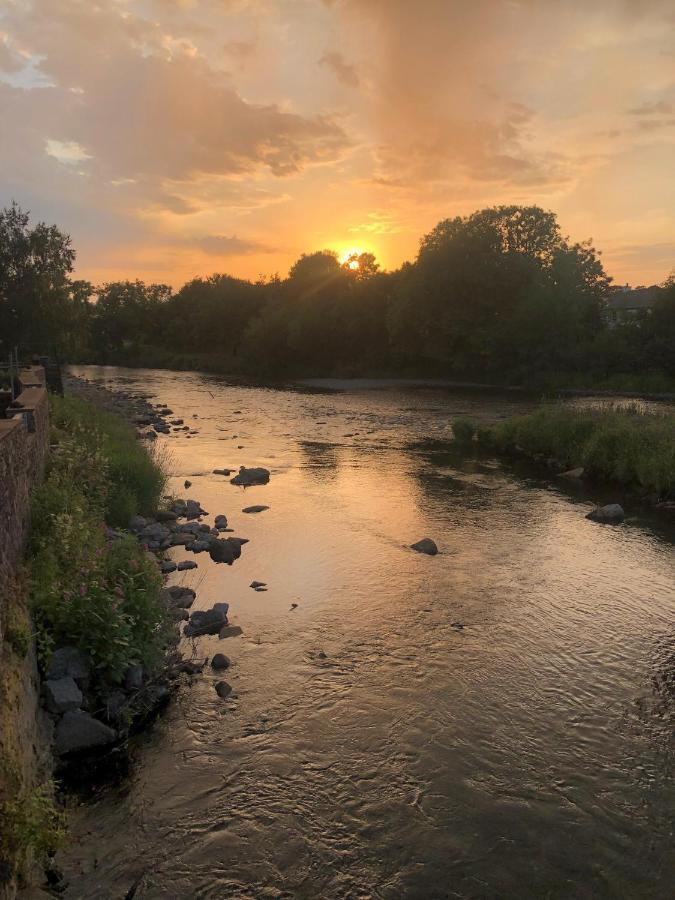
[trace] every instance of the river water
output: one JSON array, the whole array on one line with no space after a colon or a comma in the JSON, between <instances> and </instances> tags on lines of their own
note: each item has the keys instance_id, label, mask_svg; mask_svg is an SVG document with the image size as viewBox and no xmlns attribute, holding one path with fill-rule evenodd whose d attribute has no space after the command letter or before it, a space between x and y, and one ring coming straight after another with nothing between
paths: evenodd
<instances>
[{"instance_id":1,"label":"river water","mask_svg":"<svg viewBox=\"0 0 675 900\"><path fill-rule=\"evenodd\" d=\"M137 898L522 898L671 897L675 879L673 758L675 713L675 556L669 525L637 516L618 528L598 525L583 518L594 498L529 472L515 472L492 460L461 461L447 448L452 417L462 413L487 422L530 407L531 401L398 386L325 393L234 387L216 378L196 374L81 367L73 370L117 388L149 393L200 431L158 439L170 451L171 491L198 499L211 515L226 513L237 535L251 539L232 568L174 548L173 559L195 558L200 568L170 577L199 591L195 609L226 599L241 637L197 639L201 657L221 651L231 657L232 699L220 701L210 669L182 689L163 720L141 741L130 780L101 794L72 814L72 843L59 860L69 884L65 897L122 899L134 884ZM263 465L273 472L269 485L242 490L213 468ZM436 539L441 552L432 559L407 548L426 535ZM240 511L253 503L271 507L255 516ZM269 583L267 593L249 589L253 579Z\"/></svg>"}]
</instances>

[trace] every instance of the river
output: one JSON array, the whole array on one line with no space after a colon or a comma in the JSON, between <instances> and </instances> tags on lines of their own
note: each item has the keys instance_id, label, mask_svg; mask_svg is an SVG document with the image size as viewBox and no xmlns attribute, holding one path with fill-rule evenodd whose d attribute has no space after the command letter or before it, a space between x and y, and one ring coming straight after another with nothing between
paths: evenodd
<instances>
[{"instance_id":1,"label":"river","mask_svg":"<svg viewBox=\"0 0 675 900\"><path fill-rule=\"evenodd\" d=\"M447 446L452 418L461 413L486 422L532 407L532 400L391 385L332 393L242 387L195 373L74 367L73 372L126 390L148 393L200 432L188 438L181 431L156 442L170 453L171 491L200 501L212 516L225 512L238 535L251 539L232 568L175 548L171 557L196 559L200 568L170 578L198 590L197 609L225 599L242 636L198 638L200 656L222 651L231 657L232 698L219 700L210 668L181 690L165 717L139 743L131 776L73 812L71 845L58 857L69 885L65 897L121 900L134 884L136 898L525 898L670 897L675 880L673 754L675 707L675 558L672 527L655 517L632 516L619 528L595 524L583 518L595 497L529 471L516 472L492 459L461 461ZM213 468L264 465L273 473L267 486L235 488ZM407 547L427 535L437 541L441 553L431 559ZM251 516L240 511L251 504L268 504L269 510ZM268 592L252 591L251 580L267 582Z\"/></svg>"}]
</instances>

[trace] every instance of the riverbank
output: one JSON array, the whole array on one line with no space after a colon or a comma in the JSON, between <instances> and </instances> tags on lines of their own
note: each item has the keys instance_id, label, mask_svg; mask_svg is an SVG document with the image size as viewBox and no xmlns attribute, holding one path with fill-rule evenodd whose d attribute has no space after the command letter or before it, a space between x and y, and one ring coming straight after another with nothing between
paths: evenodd
<instances>
[{"instance_id":1,"label":"riverbank","mask_svg":"<svg viewBox=\"0 0 675 900\"><path fill-rule=\"evenodd\" d=\"M514 417L488 428L472 429L469 423L456 423L456 436L461 444L468 446L475 429L480 444L503 455L526 457L538 463L543 463L569 477L614 483L663 509L675 508L675 412L646 412L636 405L632 407L581 408L568 406L548 406L526 415Z\"/></svg>"}]
</instances>

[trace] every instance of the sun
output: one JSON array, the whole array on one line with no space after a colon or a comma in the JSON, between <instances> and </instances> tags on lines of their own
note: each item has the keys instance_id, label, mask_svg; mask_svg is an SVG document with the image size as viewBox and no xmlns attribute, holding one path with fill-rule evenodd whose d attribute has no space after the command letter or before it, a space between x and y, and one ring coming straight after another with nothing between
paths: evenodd
<instances>
[{"instance_id":1,"label":"sun","mask_svg":"<svg viewBox=\"0 0 675 900\"><path fill-rule=\"evenodd\" d=\"M358 270L360 266L358 258L364 251L358 247L351 247L344 250L339 256L339 260L342 265L347 265L348 268L352 270Z\"/></svg>"}]
</instances>

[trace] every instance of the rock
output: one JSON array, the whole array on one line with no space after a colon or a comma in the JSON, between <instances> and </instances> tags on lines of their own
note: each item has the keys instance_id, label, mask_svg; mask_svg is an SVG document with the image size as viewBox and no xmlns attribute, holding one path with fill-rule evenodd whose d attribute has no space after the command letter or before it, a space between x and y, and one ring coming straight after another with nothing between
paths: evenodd
<instances>
[{"instance_id":1,"label":"rock","mask_svg":"<svg viewBox=\"0 0 675 900\"><path fill-rule=\"evenodd\" d=\"M117 734L113 729L81 710L72 710L65 713L56 726L55 735L55 752L60 755L107 746L116 740Z\"/></svg>"},{"instance_id":2,"label":"rock","mask_svg":"<svg viewBox=\"0 0 675 900\"><path fill-rule=\"evenodd\" d=\"M269 509L269 506L261 505L252 505L254 506L247 507L242 510L242 512L247 514L258 513Z\"/></svg>"},{"instance_id":3,"label":"rock","mask_svg":"<svg viewBox=\"0 0 675 900\"><path fill-rule=\"evenodd\" d=\"M195 519L207 513L201 508L200 502L189 499L186 501L185 512L186 519Z\"/></svg>"},{"instance_id":4,"label":"rock","mask_svg":"<svg viewBox=\"0 0 675 900\"><path fill-rule=\"evenodd\" d=\"M232 687L226 681L221 681L215 684L215 688L216 692L221 699L226 699L230 695L232 691Z\"/></svg>"},{"instance_id":5,"label":"rock","mask_svg":"<svg viewBox=\"0 0 675 900\"><path fill-rule=\"evenodd\" d=\"M241 548L245 544L249 542L249 539L237 537L233 537L226 539L231 543ZM238 559L238 554L237 557Z\"/></svg>"},{"instance_id":6,"label":"rock","mask_svg":"<svg viewBox=\"0 0 675 900\"><path fill-rule=\"evenodd\" d=\"M215 634L219 633L221 629L227 625L227 613L230 606L226 603L220 603L215 605L211 609L195 611L190 617L189 623L185 626L183 634L187 637L193 637L208 634Z\"/></svg>"},{"instance_id":7,"label":"rock","mask_svg":"<svg viewBox=\"0 0 675 900\"><path fill-rule=\"evenodd\" d=\"M207 657L201 662L195 662L191 660L182 660L177 669L181 672L190 675L195 675L201 673L207 661Z\"/></svg>"},{"instance_id":8,"label":"rock","mask_svg":"<svg viewBox=\"0 0 675 900\"><path fill-rule=\"evenodd\" d=\"M241 466L238 474L230 481L231 484L245 486L268 484L270 477L270 473L267 469L260 467L248 468Z\"/></svg>"},{"instance_id":9,"label":"rock","mask_svg":"<svg viewBox=\"0 0 675 900\"><path fill-rule=\"evenodd\" d=\"M618 504L609 504L601 507L597 507L586 515L586 518L596 522L608 524L617 524L623 521L625 517L624 509Z\"/></svg>"},{"instance_id":10,"label":"rock","mask_svg":"<svg viewBox=\"0 0 675 900\"><path fill-rule=\"evenodd\" d=\"M184 532L180 532L172 535L170 541L172 546L182 545L186 545L194 541L194 536L192 533Z\"/></svg>"},{"instance_id":11,"label":"rock","mask_svg":"<svg viewBox=\"0 0 675 900\"><path fill-rule=\"evenodd\" d=\"M192 482L186 479L184 482L184 488L187 489L192 486Z\"/></svg>"},{"instance_id":12,"label":"rock","mask_svg":"<svg viewBox=\"0 0 675 900\"><path fill-rule=\"evenodd\" d=\"M182 571L194 569L198 567L197 563L193 561L182 561L177 564L177 570Z\"/></svg>"},{"instance_id":13,"label":"rock","mask_svg":"<svg viewBox=\"0 0 675 900\"><path fill-rule=\"evenodd\" d=\"M221 653L216 653L213 657L211 661L211 667L216 670L223 670L229 668L230 664L230 660L225 654Z\"/></svg>"},{"instance_id":14,"label":"rock","mask_svg":"<svg viewBox=\"0 0 675 900\"><path fill-rule=\"evenodd\" d=\"M117 724L121 721L122 715L128 700L126 695L122 690L117 690L112 693L103 699L103 705L105 713L105 718L110 722Z\"/></svg>"},{"instance_id":15,"label":"rock","mask_svg":"<svg viewBox=\"0 0 675 900\"><path fill-rule=\"evenodd\" d=\"M170 424L173 426L181 426L184 424L184 420L179 418L180 419L175 419L171 420Z\"/></svg>"},{"instance_id":16,"label":"rock","mask_svg":"<svg viewBox=\"0 0 675 900\"><path fill-rule=\"evenodd\" d=\"M210 542L205 540L197 540L186 544L186 549L191 551L195 553L203 552L209 549L210 545Z\"/></svg>"},{"instance_id":17,"label":"rock","mask_svg":"<svg viewBox=\"0 0 675 900\"><path fill-rule=\"evenodd\" d=\"M266 583L257 581L253 581L250 585L251 588L255 590L262 588L267 586Z\"/></svg>"},{"instance_id":18,"label":"rock","mask_svg":"<svg viewBox=\"0 0 675 900\"><path fill-rule=\"evenodd\" d=\"M142 516L138 515L132 517L129 521L128 526L130 531L137 533L142 531L148 523L148 520Z\"/></svg>"},{"instance_id":19,"label":"rock","mask_svg":"<svg viewBox=\"0 0 675 900\"><path fill-rule=\"evenodd\" d=\"M584 467L579 467L560 473L559 477L568 479L573 480L578 480L583 478L585 471Z\"/></svg>"},{"instance_id":20,"label":"rock","mask_svg":"<svg viewBox=\"0 0 675 900\"><path fill-rule=\"evenodd\" d=\"M295 603L295 602L291 604L290 609L291 610L295 610L297 607L298 609L298 603Z\"/></svg>"},{"instance_id":21,"label":"rock","mask_svg":"<svg viewBox=\"0 0 675 900\"><path fill-rule=\"evenodd\" d=\"M177 568L176 563L166 560L160 563L160 571L164 574L168 574L172 572L176 571Z\"/></svg>"},{"instance_id":22,"label":"rock","mask_svg":"<svg viewBox=\"0 0 675 900\"><path fill-rule=\"evenodd\" d=\"M213 561L219 563L223 562L230 565L241 556L241 545L233 538L215 539L211 542L209 549L210 556Z\"/></svg>"},{"instance_id":23,"label":"rock","mask_svg":"<svg viewBox=\"0 0 675 900\"><path fill-rule=\"evenodd\" d=\"M148 524L140 531L139 538L142 541L153 541L158 543L171 537L171 533L167 526L158 522Z\"/></svg>"},{"instance_id":24,"label":"rock","mask_svg":"<svg viewBox=\"0 0 675 900\"><path fill-rule=\"evenodd\" d=\"M45 674L47 680L58 680L68 676L75 680L80 688L87 688L90 674L90 664L88 659L78 648L66 646L55 650L51 658Z\"/></svg>"},{"instance_id":25,"label":"rock","mask_svg":"<svg viewBox=\"0 0 675 900\"><path fill-rule=\"evenodd\" d=\"M124 689L129 692L134 692L139 690L143 687L144 679L143 667L140 665L132 665L127 670L124 677Z\"/></svg>"},{"instance_id":26,"label":"rock","mask_svg":"<svg viewBox=\"0 0 675 900\"><path fill-rule=\"evenodd\" d=\"M425 538L411 545L411 548L418 552L430 555L435 555L439 552L436 544L431 538Z\"/></svg>"},{"instance_id":27,"label":"rock","mask_svg":"<svg viewBox=\"0 0 675 900\"><path fill-rule=\"evenodd\" d=\"M243 634L243 630L238 626L234 626L228 625L220 629L219 634L219 638L223 639L231 637L239 636Z\"/></svg>"},{"instance_id":28,"label":"rock","mask_svg":"<svg viewBox=\"0 0 675 900\"><path fill-rule=\"evenodd\" d=\"M232 473L230 469L213 469L213 474L219 475L228 476Z\"/></svg>"},{"instance_id":29,"label":"rock","mask_svg":"<svg viewBox=\"0 0 675 900\"><path fill-rule=\"evenodd\" d=\"M52 714L59 715L68 711L77 709L82 705L83 695L75 681L70 675L57 679L49 679L45 681L42 688L46 707Z\"/></svg>"},{"instance_id":30,"label":"rock","mask_svg":"<svg viewBox=\"0 0 675 900\"><path fill-rule=\"evenodd\" d=\"M175 511L167 509L161 509L156 512L156 517L159 522L169 522L177 520L177 515Z\"/></svg>"}]
</instances>

